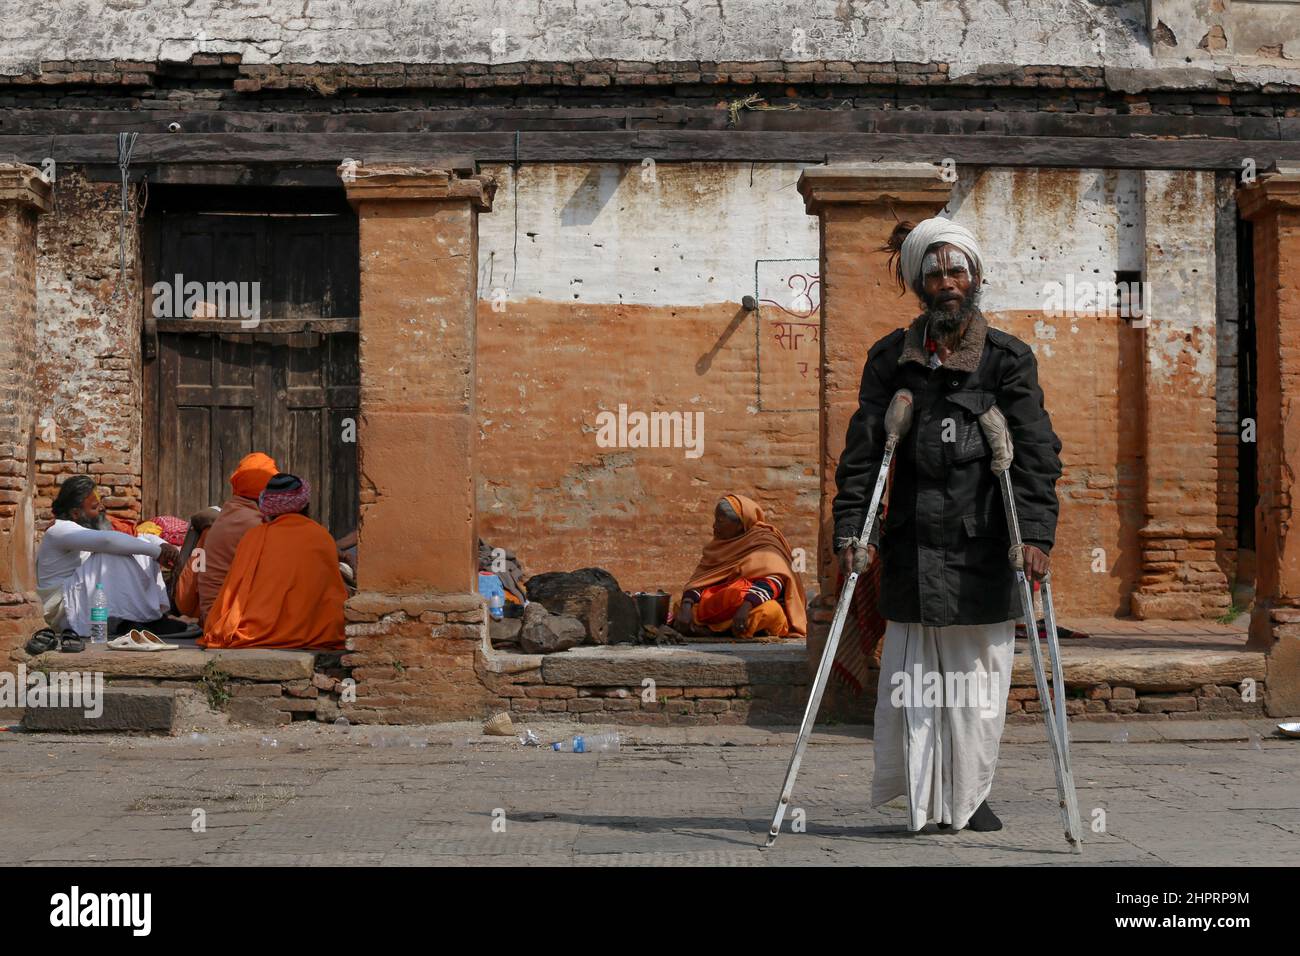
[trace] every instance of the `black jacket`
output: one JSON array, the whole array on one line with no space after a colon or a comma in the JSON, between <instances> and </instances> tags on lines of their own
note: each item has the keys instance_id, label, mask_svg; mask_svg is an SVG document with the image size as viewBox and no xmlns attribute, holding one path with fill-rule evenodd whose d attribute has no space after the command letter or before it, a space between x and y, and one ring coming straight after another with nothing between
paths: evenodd
<instances>
[{"instance_id":1,"label":"black jacket","mask_svg":"<svg viewBox=\"0 0 1300 956\"><path fill-rule=\"evenodd\" d=\"M1054 542L1058 511L1055 483L1061 475L1060 444L1045 409L1034 356L1026 343L991 326L981 314L974 320L944 367L929 369L923 318L882 338L869 351L860 387L858 410L851 419L836 476L838 491L833 506L837 550L844 538L860 535L884 451L884 413L896 389L909 388L914 396L913 426L896 448L888 514L879 540L882 565L880 612L887 620L941 626L997 623L1022 615L1008 558L1010 544L1000 490L990 467L991 452L976 417L995 402L1006 416L1015 450L1011 473L1023 541L1049 552Z\"/></svg>"}]
</instances>

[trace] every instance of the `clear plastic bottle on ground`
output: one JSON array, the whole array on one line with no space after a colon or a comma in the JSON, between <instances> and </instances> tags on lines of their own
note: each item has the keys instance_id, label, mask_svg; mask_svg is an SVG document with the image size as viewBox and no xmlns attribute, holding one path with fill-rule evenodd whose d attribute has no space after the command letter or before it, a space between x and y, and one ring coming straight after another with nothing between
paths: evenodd
<instances>
[{"instance_id":1,"label":"clear plastic bottle on ground","mask_svg":"<svg viewBox=\"0 0 1300 956\"><path fill-rule=\"evenodd\" d=\"M503 619L504 599L500 593L493 593L489 600L489 608L492 619L499 620Z\"/></svg>"},{"instance_id":2,"label":"clear plastic bottle on ground","mask_svg":"<svg viewBox=\"0 0 1300 956\"><path fill-rule=\"evenodd\" d=\"M620 736L616 733L606 733L593 735L578 735L569 740L558 741L549 745L553 751L581 753L588 752L618 752L620 748Z\"/></svg>"},{"instance_id":3,"label":"clear plastic bottle on ground","mask_svg":"<svg viewBox=\"0 0 1300 956\"><path fill-rule=\"evenodd\" d=\"M106 644L108 639L108 617L109 603L102 584L97 584L93 593L90 615L90 644Z\"/></svg>"}]
</instances>

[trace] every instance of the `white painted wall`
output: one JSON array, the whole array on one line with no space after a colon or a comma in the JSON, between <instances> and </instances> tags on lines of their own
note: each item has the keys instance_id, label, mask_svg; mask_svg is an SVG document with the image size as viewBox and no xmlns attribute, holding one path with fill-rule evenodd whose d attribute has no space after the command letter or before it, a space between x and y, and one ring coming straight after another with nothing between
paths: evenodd
<instances>
[{"instance_id":1,"label":"white painted wall","mask_svg":"<svg viewBox=\"0 0 1300 956\"><path fill-rule=\"evenodd\" d=\"M493 213L480 217L480 297L490 299L498 288L511 300L683 306L736 302L754 291L756 260L818 258L817 219L806 214L797 186L801 166L792 164L730 164L659 164L527 165L516 173L508 166L483 167L499 181Z\"/></svg>"},{"instance_id":2,"label":"white painted wall","mask_svg":"<svg viewBox=\"0 0 1300 956\"><path fill-rule=\"evenodd\" d=\"M819 245L816 217L808 216L796 187L801 166L793 164L731 164L660 164L649 183L646 170L634 164L527 165L516 174L508 165L483 168L499 182L493 213L480 217L480 296L488 300L501 289L509 300L686 306L733 302L754 291L757 260L804 260L799 271L816 267ZM972 230L982 242L986 269L985 307L992 310L1028 310L1042 307L1046 282L1113 280L1115 271L1143 269L1140 173L1127 170L961 170L946 214Z\"/></svg>"},{"instance_id":3,"label":"white painted wall","mask_svg":"<svg viewBox=\"0 0 1300 956\"><path fill-rule=\"evenodd\" d=\"M0 0L0 73L34 71L42 60L110 59L183 61L196 52L240 52L247 63L499 62L596 59L750 61L776 60L941 61L950 63L953 76L973 71L981 64L1040 64L1148 67L1154 63L1148 46L1144 0L911 0L569 0L265 0ZM1269 66L1237 69L1242 78L1281 79L1296 71ZM1206 71L1226 63L1220 58L1192 65Z\"/></svg>"},{"instance_id":4,"label":"white painted wall","mask_svg":"<svg viewBox=\"0 0 1300 956\"><path fill-rule=\"evenodd\" d=\"M1047 282L1064 283L1069 275L1077 282L1113 281L1116 270L1140 270L1143 266L1140 172L1117 170L1016 170L1003 168L961 171L945 213L972 231L981 242L987 280L983 294L983 307L992 310L1035 310L1043 307Z\"/></svg>"}]
</instances>

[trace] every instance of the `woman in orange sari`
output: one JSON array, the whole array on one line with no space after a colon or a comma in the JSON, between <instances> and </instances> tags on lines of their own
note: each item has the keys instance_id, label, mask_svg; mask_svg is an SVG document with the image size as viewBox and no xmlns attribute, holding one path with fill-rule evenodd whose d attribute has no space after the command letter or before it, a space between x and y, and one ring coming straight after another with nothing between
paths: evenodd
<instances>
[{"instance_id":1,"label":"woman in orange sari","mask_svg":"<svg viewBox=\"0 0 1300 956\"><path fill-rule=\"evenodd\" d=\"M731 633L737 637L754 637L760 635L802 637L807 635L806 600L802 583L792 566L794 557L786 540L779 530L765 521L763 509L748 497L732 494L720 499L714 513L713 540L704 548L700 562L685 588L673 626L684 633Z\"/></svg>"}]
</instances>

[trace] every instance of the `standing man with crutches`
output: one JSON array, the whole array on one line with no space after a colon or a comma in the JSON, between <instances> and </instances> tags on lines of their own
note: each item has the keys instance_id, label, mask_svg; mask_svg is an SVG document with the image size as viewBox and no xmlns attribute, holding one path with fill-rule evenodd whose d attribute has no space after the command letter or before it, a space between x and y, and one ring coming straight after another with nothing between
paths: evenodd
<instances>
[{"instance_id":1,"label":"standing man with crutches","mask_svg":"<svg viewBox=\"0 0 1300 956\"><path fill-rule=\"evenodd\" d=\"M836 545L844 572L865 570L879 540L882 566L880 612L887 622L875 716L873 806L906 797L910 830L921 830L931 820L944 829L998 830L1003 825L987 804L996 765L1012 671L1015 618L1022 614L1015 574L1007 560L1012 538L980 416L994 406L1001 409L1014 450L1010 471L1026 576L1040 581L1048 572L1058 513L1055 484L1060 475L1060 445L1044 407L1034 355L1021 340L989 326L978 305L983 266L979 245L968 230L946 219L934 217L915 226L902 222L890 237L891 265L902 290L913 290L925 310L907 327L885 336L870 349L837 475L838 492L833 505ZM888 517L864 542L859 537L883 458L885 410L899 388L911 391L914 409L911 427L898 444ZM1032 613L1025 627L1034 635Z\"/></svg>"}]
</instances>

